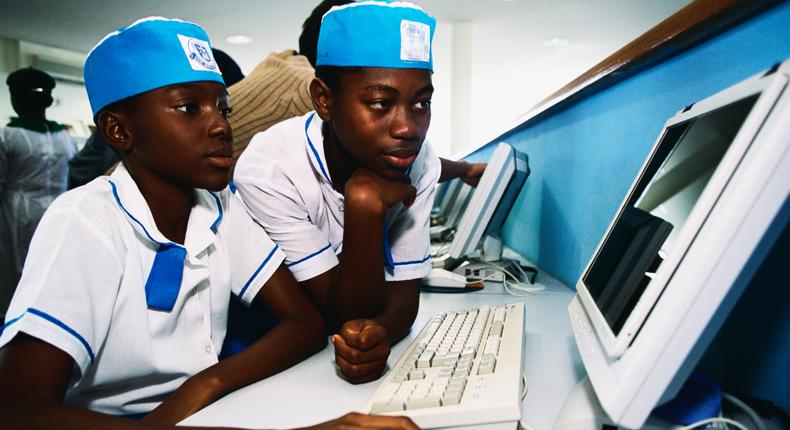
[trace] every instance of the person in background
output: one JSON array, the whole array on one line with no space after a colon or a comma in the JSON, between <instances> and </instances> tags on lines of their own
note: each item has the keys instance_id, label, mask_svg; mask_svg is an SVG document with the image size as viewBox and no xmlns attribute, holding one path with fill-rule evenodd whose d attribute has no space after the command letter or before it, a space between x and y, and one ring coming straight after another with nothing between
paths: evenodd
<instances>
[{"instance_id":1,"label":"person in background","mask_svg":"<svg viewBox=\"0 0 790 430\"><path fill-rule=\"evenodd\" d=\"M55 198L67 189L68 160L77 152L77 146L64 125L46 119L46 109L53 104L52 91L56 84L54 79L44 71L32 68L24 68L11 73L7 79L12 107L19 117L13 117L5 127L0 127L0 315L4 315L19 280L32 236L45 210Z\"/></svg>"},{"instance_id":2,"label":"person in background","mask_svg":"<svg viewBox=\"0 0 790 430\"><path fill-rule=\"evenodd\" d=\"M120 155L109 146L98 130L94 130L86 141L82 149L73 157L68 162L69 171L68 176L68 189L72 189L85 184L102 175L112 173L107 171L114 165L121 161Z\"/></svg>"},{"instance_id":3,"label":"person in background","mask_svg":"<svg viewBox=\"0 0 790 430\"><path fill-rule=\"evenodd\" d=\"M264 131L273 125L284 120L304 114L313 110L309 89L310 83L314 77L318 39L323 15L333 7L353 3L355 0L323 0L312 12L303 24L299 42L299 52L288 50L271 54L254 69L250 74L235 85L229 88L229 92L234 111L229 118L234 130L234 159L237 160L255 134ZM452 179L459 178L470 185L476 186L485 168L485 163L471 163L441 158L441 167L440 182Z\"/></svg>"},{"instance_id":4,"label":"person in background","mask_svg":"<svg viewBox=\"0 0 790 430\"><path fill-rule=\"evenodd\" d=\"M244 75L239 66L232 57L220 49L212 48L212 52L215 60L219 68L226 85L226 87L231 87L243 79Z\"/></svg>"}]
</instances>

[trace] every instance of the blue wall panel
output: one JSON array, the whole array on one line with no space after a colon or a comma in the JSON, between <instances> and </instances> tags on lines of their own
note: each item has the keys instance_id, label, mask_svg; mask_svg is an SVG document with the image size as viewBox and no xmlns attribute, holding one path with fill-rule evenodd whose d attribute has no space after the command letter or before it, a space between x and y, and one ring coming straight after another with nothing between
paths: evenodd
<instances>
[{"instance_id":1,"label":"blue wall panel","mask_svg":"<svg viewBox=\"0 0 790 430\"><path fill-rule=\"evenodd\" d=\"M504 236L506 244L533 260L538 266L570 285L574 285L667 119L685 106L723 89L769 67L776 62L790 57L790 3L784 3L696 47L536 122L504 140L529 154L532 173L505 225ZM470 155L469 160L486 160L492 149L491 144Z\"/></svg>"},{"instance_id":2,"label":"blue wall panel","mask_svg":"<svg viewBox=\"0 0 790 430\"><path fill-rule=\"evenodd\" d=\"M688 104L700 100L790 57L790 2L784 2L706 42L645 70L591 96L574 102L503 139L528 154L532 172L505 224L503 236L506 244L535 262L540 268L573 287L601 238L667 119ZM790 251L789 234L785 233L779 239L773 254L758 273L703 360L703 367L715 375L726 390L741 391L771 400L790 412L790 283L785 269ZM470 160L486 160L492 151L492 144L468 156Z\"/></svg>"}]
</instances>

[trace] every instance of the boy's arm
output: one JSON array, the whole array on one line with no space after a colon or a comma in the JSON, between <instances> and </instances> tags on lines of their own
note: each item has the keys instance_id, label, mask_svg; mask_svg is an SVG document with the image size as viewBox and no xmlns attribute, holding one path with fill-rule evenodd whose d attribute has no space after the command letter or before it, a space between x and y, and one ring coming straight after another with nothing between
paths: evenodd
<instances>
[{"instance_id":1,"label":"boy's arm","mask_svg":"<svg viewBox=\"0 0 790 430\"><path fill-rule=\"evenodd\" d=\"M260 308L264 305L279 322L264 336L243 351L206 369L187 380L177 391L143 419L146 421L174 425L189 416L228 393L284 370L323 348L326 342L324 323L321 316L299 287L288 269L281 264L257 294L254 305Z\"/></svg>"},{"instance_id":2,"label":"boy's arm","mask_svg":"<svg viewBox=\"0 0 790 430\"><path fill-rule=\"evenodd\" d=\"M74 361L68 354L49 344L26 335L21 334L0 350L0 392L0 412L4 429L12 430L21 429L30 430L55 428L65 430L101 429L106 430L145 430L176 429L171 425L151 423L107 415L76 407L64 406L63 401L69 382ZM418 429L409 419L404 417L387 417L356 414L347 414L341 418L314 426L309 429ZM183 430L209 430L205 427L176 427Z\"/></svg>"},{"instance_id":3,"label":"boy's arm","mask_svg":"<svg viewBox=\"0 0 790 430\"><path fill-rule=\"evenodd\" d=\"M402 201L408 207L416 197L416 189L408 184L405 178L403 183L387 180L363 168L359 168L346 185L343 240L343 253L337 266L319 276L303 281L302 284L325 313L333 326L339 328L338 335L333 336L337 363L344 375L353 383L361 383L377 378L383 371L389 351L389 345L406 335L416 316L419 302L419 280L386 282L382 268L385 266L383 237L386 211Z\"/></svg>"},{"instance_id":4,"label":"boy's arm","mask_svg":"<svg viewBox=\"0 0 790 430\"><path fill-rule=\"evenodd\" d=\"M14 340L0 350L0 384L3 388L0 392L0 411L4 429L45 429L56 428L66 430L79 430L91 428L112 430L131 429L161 429L174 427L161 425L147 425L141 422L98 413L76 407L64 406L63 402L74 364L73 358L61 350L47 343L20 333Z\"/></svg>"},{"instance_id":5,"label":"boy's arm","mask_svg":"<svg viewBox=\"0 0 790 430\"><path fill-rule=\"evenodd\" d=\"M456 161L440 158L441 166L441 173L439 178L439 182L443 182L452 179L459 178L464 182L471 186L476 187L486 167L486 163L471 163L464 161Z\"/></svg>"}]
</instances>

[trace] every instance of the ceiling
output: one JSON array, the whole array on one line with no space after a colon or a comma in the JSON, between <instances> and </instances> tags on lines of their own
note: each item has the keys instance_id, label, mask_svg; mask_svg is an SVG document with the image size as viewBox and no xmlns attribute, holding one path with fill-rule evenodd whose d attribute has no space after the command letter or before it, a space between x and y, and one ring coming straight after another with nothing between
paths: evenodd
<instances>
[{"instance_id":1,"label":"ceiling","mask_svg":"<svg viewBox=\"0 0 790 430\"><path fill-rule=\"evenodd\" d=\"M199 23L206 29L215 46L228 52L247 73L269 52L296 47L302 23L319 0L238 0L228 1L186 0L26 0L22 1L0 0L0 36L86 53L102 36L143 16L156 15L181 18ZM506 20L517 20L531 23L520 29L519 38L541 41L559 37L573 41L603 38L620 41L632 39L685 5L689 0L417 0L419 4L440 21L449 23L462 22L482 23ZM242 46L229 45L224 39L227 35L240 33L252 37L253 43Z\"/></svg>"}]
</instances>

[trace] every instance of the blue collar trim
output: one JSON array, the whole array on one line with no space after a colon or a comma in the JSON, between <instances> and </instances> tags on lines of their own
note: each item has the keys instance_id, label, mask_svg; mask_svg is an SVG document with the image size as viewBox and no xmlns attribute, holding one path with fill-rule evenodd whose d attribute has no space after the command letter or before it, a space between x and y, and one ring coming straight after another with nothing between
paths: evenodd
<instances>
[{"instance_id":1,"label":"blue collar trim","mask_svg":"<svg viewBox=\"0 0 790 430\"><path fill-rule=\"evenodd\" d=\"M316 114L314 111L308 118L305 124L305 135L307 139L308 144L313 154L319 165L319 167L323 175L329 183L333 186L332 182L329 177L325 169L322 161L309 136L308 130L311 123Z\"/></svg>"},{"instance_id":2,"label":"blue collar trim","mask_svg":"<svg viewBox=\"0 0 790 430\"><path fill-rule=\"evenodd\" d=\"M183 275L184 261L186 257L186 247L173 242L160 242L154 239L141 222L128 211L120 200L115 183L111 180L108 180L117 203L130 219L139 225L147 237L153 242L159 245L153 264L145 285L146 302L150 309L170 312L173 308L177 299ZM212 231L222 218L222 210L218 196L211 194L216 200L220 212L212 227Z\"/></svg>"},{"instance_id":3,"label":"blue collar trim","mask_svg":"<svg viewBox=\"0 0 790 430\"><path fill-rule=\"evenodd\" d=\"M218 216L211 226L211 230L216 233L217 232L217 228L221 221L223 217L223 211L221 201L219 197L215 194L211 192L208 193L214 198L217 208L218 212Z\"/></svg>"}]
</instances>

